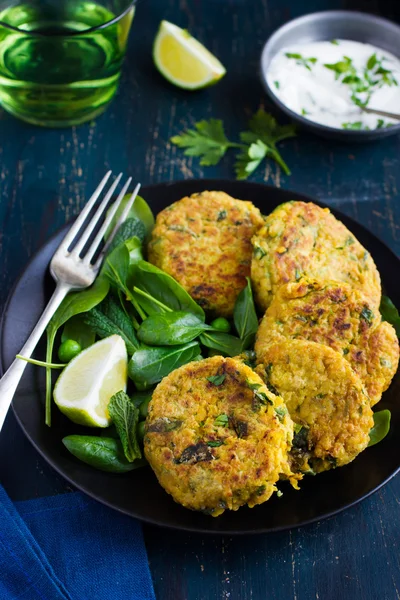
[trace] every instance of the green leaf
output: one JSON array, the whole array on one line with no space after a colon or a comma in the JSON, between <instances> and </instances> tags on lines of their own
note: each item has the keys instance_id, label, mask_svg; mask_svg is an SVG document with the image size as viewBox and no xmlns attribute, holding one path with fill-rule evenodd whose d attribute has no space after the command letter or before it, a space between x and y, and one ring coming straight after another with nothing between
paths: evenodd
<instances>
[{"instance_id":1,"label":"green leaf","mask_svg":"<svg viewBox=\"0 0 400 600\"><path fill-rule=\"evenodd\" d=\"M203 310L191 297L182 286L169 275L152 264L145 261L140 261L132 267L132 279L136 287L145 292L157 301L163 306L173 311L178 311L189 312L199 316L203 322L206 317ZM136 294L135 297L145 311L150 315L162 312L167 312L159 304Z\"/></svg>"},{"instance_id":2,"label":"green leaf","mask_svg":"<svg viewBox=\"0 0 400 600\"><path fill-rule=\"evenodd\" d=\"M136 237L132 237L125 241L125 245L129 253L129 263L131 267L133 265L144 259L143 258L142 249L142 244L139 238L135 236Z\"/></svg>"},{"instance_id":3,"label":"green leaf","mask_svg":"<svg viewBox=\"0 0 400 600\"><path fill-rule=\"evenodd\" d=\"M219 447L225 443L221 440L211 440L206 442L208 447Z\"/></svg>"},{"instance_id":4,"label":"green leaf","mask_svg":"<svg viewBox=\"0 0 400 600\"><path fill-rule=\"evenodd\" d=\"M144 241L146 234L146 229L144 224L139 219L135 218L129 218L123 223L121 225L113 239L108 250L108 255L117 247L132 238L136 238L139 242L139 248Z\"/></svg>"},{"instance_id":5,"label":"green leaf","mask_svg":"<svg viewBox=\"0 0 400 600\"><path fill-rule=\"evenodd\" d=\"M376 53L373 53L369 58L367 62L367 69L371 70L372 69L375 67L378 62L377 56Z\"/></svg>"},{"instance_id":6,"label":"green leaf","mask_svg":"<svg viewBox=\"0 0 400 600\"><path fill-rule=\"evenodd\" d=\"M119 473L124 473L147 464L146 460L139 460L134 463L130 463L125 457L120 440L108 437L91 436L81 435L71 435L64 437L62 441L64 445L76 458L97 469L108 472Z\"/></svg>"},{"instance_id":7,"label":"green leaf","mask_svg":"<svg viewBox=\"0 0 400 600\"><path fill-rule=\"evenodd\" d=\"M180 311L175 312L159 313L148 317L142 324L137 333L139 340L145 344L162 346L183 344L192 341L209 326L204 323L201 318L194 314Z\"/></svg>"},{"instance_id":8,"label":"green leaf","mask_svg":"<svg viewBox=\"0 0 400 600\"><path fill-rule=\"evenodd\" d=\"M294 124L280 125L277 121L271 114L266 112L264 109L260 108L252 117L249 121L249 127L252 133L256 135L258 140L259 139L264 142L267 146L270 145L276 144L281 141L296 136L296 128Z\"/></svg>"},{"instance_id":9,"label":"green leaf","mask_svg":"<svg viewBox=\"0 0 400 600\"><path fill-rule=\"evenodd\" d=\"M363 123L360 121L356 121L358 122L346 122L342 123L342 128L348 130L362 130L363 128Z\"/></svg>"},{"instance_id":10,"label":"green leaf","mask_svg":"<svg viewBox=\"0 0 400 600\"><path fill-rule=\"evenodd\" d=\"M218 375L207 377L207 380L214 385L218 387L218 386L222 385L225 380L226 376L225 374L221 374L219 375Z\"/></svg>"},{"instance_id":11,"label":"green leaf","mask_svg":"<svg viewBox=\"0 0 400 600\"><path fill-rule=\"evenodd\" d=\"M195 129L189 129L184 133L172 137L170 141L181 148L185 148L185 156L195 156L200 157L200 165L205 166L212 166L218 164L226 152L229 147L237 146L237 144L230 142L227 138L224 131L222 120L212 118L208 120L203 120L195 124Z\"/></svg>"},{"instance_id":12,"label":"green leaf","mask_svg":"<svg viewBox=\"0 0 400 600\"><path fill-rule=\"evenodd\" d=\"M294 125L287 125L281 126L272 115L260 108L249 121L249 131L241 132L240 137L242 142L248 146L246 155L246 150L242 150L239 154L236 166L236 171L237 177L243 179L256 169L261 162L263 157L266 156L276 161L281 167L285 174L290 175L290 170L279 152L276 148L276 144L285 139L287 139L296 135L296 129Z\"/></svg>"},{"instance_id":13,"label":"green leaf","mask_svg":"<svg viewBox=\"0 0 400 600\"><path fill-rule=\"evenodd\" d=\"M268 152L268 147L260 140L255 141L257 142L252 143L241 151L236 157L235 168L236 177L238 180L242 180L246 179L257 169L261 162L266 156Z\"/></svg>"},{"instance_id":14,"label":"green leaf","mask_svg":"<svg viewBox=\"0 0 400 600\"><path fill-rule=\"evenodd\" d=\"M138 219L144 225L145 231L145 239L148 241L155 223L154 216L150 207L147 203L141 196L137 196L129 213L127 219ZM123 199L105 235L106 240L109 236L122 213L127 203L131 199L131 194L127 194ZM136 236L142 239L140 234L135 232L129 237Z\"/></svg>"},{"instance_id":15,"label":"green leaf","mask_svg":"<svg viewBox=\"0 0 400 600\"><path fill-rule=\"evenodd\" d=\"M228 415L224 414L222 414L215 418L214 425L216 426L227 427L229 423L229 419Z\"/></svg>"},{"instance_id":16,"label":"green leaf","mask_svg":"<svg viewBox=\"0 0 400 600\"><path fill-rule=\"evenodd\" d=\"M391 412L386 409L380 411L373 414L374 421L374 425L369 434L370 439L368 447L372 446L378 443L384 439L388 433L390 429Z\"/></svg>"},{"instance_id":17,"label":"green leaf","mask_svg":"<svg viewBox=\"0 0 400 600\"><path fill-rule=\"evenodd\" d=\"M129 462L133 462L137 459L140 459L142 456L136 434L136 430L139 419L139 411L131 401L128 395L125 392L121 391L112 396L108 405L108 410L111 418L116 428L121 441L125 456Z\"/></svg>"},{"instance_id":18,"label":"green leaf","mask_svg":"<svg viewBox=\"0 0 400 600\"><path fill-rule=\"evenodd\" d=\"M93 285L89 288L79 292L75 292L68 294L52 317L46 330L47 336L46 362L52 363L54 342L58 329L74 316L88 311L99 304L105 297L109 290L109 283L103 276L98 276ZM46 369L46 398L45 419L46 425L51 426L51 408L52 390L51 369Z\"/></svg>"},{"instance_id":19,"label":"green leaf","mask_svg":"<svg viewBox=\"0 0 400 600\"><path fill-rule=\"evenodd\" d=\"M134 353L129 363L128 373L138 390L142 391L157 383L174 370L183 365L195 359L200 353L200 348L198 342L191 342L185 345L170 347L143 347Z\"/></svg>"},{"instance_id":20,"label":"green leaf","mask_svg":"<svg viewBox=\"0 0 400 600\"><path fill-rule=\"evenodd\" d=\"M242 349L244 350L253 345L258 327L258 320L255 308L250 280L247 276L247 286L242 290L238 296L235 304L233 316L236 329L239 336L242 341Z\"/></svg>"},{"instance_id":21,"label":"green leaf","mask_svg":"<svg viewBox=\"0 0 400 600\"><path fill-rule=\"evenodd\" d=\"M115 289L124 293L127 298L131 301L134 307L142 319L147 318L143 312L138 304L134 295L130 290L131 281L136 263L131 264L131 253L128 247L130 242L136 247L135 237L116 247L106 258L101 271L101 275L107 279ZM139 263L144 261L139 260Z\"/></svg>"},{"instance_id":22,"label":"green leaf","mask_svg":"<svg viewBox=\"0 0 400 600\"><path fill-rule=\"evenodd\" d=\"M400 317L399 313L397 309L389 297L383 295L381 300L380 309L381 314L383 320L388 322L393 325L396 331L398 337L400 337Z\"/></svg>"},{"instance_id":23,"label":"green leaf","mask_svg":"<svg viewBox=\"0 0 400 600\"><path fill-rule=\"evenodd\" d=\"M215 331L209 331L201 333L199 340L206 347L219 351L222 355L234 357L240 354L242 350L242 341L238 338L232 335L226 333Z\"/></svg>"},{"instance_id":24,"label":"green leaf","mask_svg":"<svg viewBox=\"0 0 400 600\"><path fill-rule=\"evenodd\" d=\"M61 338L61 342L68 340L73 340L79 343L82 349L82 350L89 347L95 342L95 335L91 328L87 325L85 323L83 314L75 315L75 316L68 320L63 329Z\"/></svg>"},{"instance_id":25,"label":"green leaf","mask_svg":"<svg viewBox=\"0 0 400 600\"><path fill-rule=\"evenodd\" d=\"M122 337L125 342L128 354L131 355L140 347L138 342L132 320L128 317L126 313L112 296L108 296L99 307L92 309L85 317L85 323L102 339L110 336L116 334Z\"/></svg>"}]
</instances>

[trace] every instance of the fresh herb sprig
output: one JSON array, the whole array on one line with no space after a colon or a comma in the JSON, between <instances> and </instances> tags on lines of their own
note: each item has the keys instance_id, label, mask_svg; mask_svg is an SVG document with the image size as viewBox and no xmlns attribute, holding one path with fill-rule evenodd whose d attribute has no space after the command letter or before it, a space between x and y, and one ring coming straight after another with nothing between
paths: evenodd
<instances>
[{"instance_id":1,"label":"fresh herb sprig","mask_svg":"<svg viewBox=\"0 0 400 600\"><path fill-rule=\"evenodd\" d=\"M240 143L230 141L226 136L222 120L215 119L203 120L195 124L195 129L189 129L182 133L171 138L171 142L183 149L186 156L195 156L200 157L200 165L209 166L218 164L229 148L239 148L236 160L235 171L237 179L247 179L259 166L265 158L271 158L280 165L285 174L290 175L290 170L275 146L280 142L296 135L295 125L279 125L274 117L260 108L249 120L249 129L240 133Z\"/></svg>"},{"instance_id":2,"label":"fresh herb sprig","mask_svg":"<svg viewBox=\"0 0 400 600\"><path fill-rule=\"evenodd\" d=\"M360 70L356 68L351 58L347 56L343 56L341 60L335 63L328 63L324 64L325 68L332 70L335 74L335 79L349 86L352 102L361 108L367 107L374 90L386 86L396 86L399 85L391 70L387 69L384 65L385 57L378 58L375 52L368 59L364 68Z\"/></svg>"},{"instance_id":3,"label":"fresh herb sprig","mask_svg":"<svg viewBox=\"0 0 400 600\"><path fill-rule=\"evenodd\" d=\"M303 57L301 54L297 53L293 53L287 52L285 54L287 58L296 60L296 64L297 64L306 68L307 70L311 71L312 69L312 65L315 65L317 62L317 58L313 57Z\"/></svg>"}]
</instances>

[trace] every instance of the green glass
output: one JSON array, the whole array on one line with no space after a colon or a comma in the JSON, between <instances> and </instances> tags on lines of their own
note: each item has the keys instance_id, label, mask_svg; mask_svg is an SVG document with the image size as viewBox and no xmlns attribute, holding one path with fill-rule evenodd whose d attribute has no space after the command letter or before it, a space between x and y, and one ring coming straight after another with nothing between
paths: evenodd
<instances>
[{"instance_id":1,"label":"green glass","mask_svg":"<svg viewBox=\"0 0 400 600\"><path fill-rule=\"evenodd\" d=\"M17 117L34 124L50 127L60 127L80 124L95 117L104 111L117 89L131 23L134 15L135 0L114 0L95 2L87 0L28 0L18 3L0 0L0 102L3 108Z\"/></svg>"}]
</instances>

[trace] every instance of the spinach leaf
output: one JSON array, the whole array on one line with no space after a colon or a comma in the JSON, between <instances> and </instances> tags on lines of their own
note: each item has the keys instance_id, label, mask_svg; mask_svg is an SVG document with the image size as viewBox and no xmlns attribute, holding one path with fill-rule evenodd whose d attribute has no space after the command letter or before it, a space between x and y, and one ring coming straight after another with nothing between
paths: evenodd
<instances>
[{"instance_id":1,"label":"spinach leaf","mask_svg":"<svg viewBox=\"0 0 400 600\"><path fill-rule=\"evenodd\" d=\"M393 325L396 331L397 336L400 337L400 317L399 313L397 309L389 297L383 295L381 300L380 309L381 314L383 320L388 322Z\"/></svg>"},{"instance_id":2,"label":"spinach leaf","mask_svg":"<svg viewBox=\"0 0 400 600\"><path fill-rule=\"evenodd\" d=\"M137 303L135 298L130 290L130 281L131 271L134 265L131 265L131 258L127 243L125 242L113 250L106 258L103 264L101 273L111 284L115 288L123 293L131 302L135 309L142 319L145 319L147 315L145 314Z\"/></svg>"},{"instance_id":3,"label":"spinach leaf","mask_svg":"<svg viewBox=\"0 0 400 600\"><path fill-rule=\"evenodd\" d=\"M126 220L133 218L139 219L143 224L145 228L145 233L146 241L148 241L154 226L155 220L151 209L145 200L141 196L137 196ZM123 199L106 233L105 238L107 239L111 233L120 216L131 196L131 194L127 194Z\"/></svg>"},{"instance_id":4,"label":"spinach leaf","mask_svg":"<svg viewBox=\"0 0 400 600\"><path fill-rule=\"evenodd\" d=\"M116 334L122 337L125 342L128 354L131 355L139 348L139 343L137 339L134 326L132 321L121 307L112 296L108 296L98 307L93 309L85 315L85 322L100 338L104 338Z\"/></svg>"},{"instance_id":5,"label":"spinach leaf","mask_svg":"<svg viewBox=\"0 0 400 600\"><path fill-rule=\"evenodd\" d=\"M47 339L46 362L52 363L54 342L58 329L74 316L88 311L98 305L105 297L109 290L109 283L104 277L99 276L91 287L82 291L70 293L62 302L50 321L46 331L47 335ZM51 369L46 369L46 393L45 424L51 426L51 404L52 392Z\"/></svg>"},{"instance_id":6,"label":"spinach leaf","mask_svg":"<svg viewBox=\"0 0 400 600\"><path fill-rule=\"evenodd\" d=\"M372 446L378 443L384 439L388 433L390 429L391 412L386 409L377 412L373 414L374 421L374 425L369 434L370 439L368 447Z\"/></svg>"},{"instance_id":7,"label":"spinach leaf","mask_svg":"<svg viewBox=\"0 0 400 600\"><path fill-rule=\"evenodd\" d=\"M143 297L136 296L137 300L146 312L150 315L161 312L167 312L162 306L168 307L171 311L181 311L193 313L205 321L205 317L203 309L195 302L182 286L169 275L146 261L140 261L132 268L132 278L136 287L155 299L159 304Z\"/></svg>"},{"instance_id":8,"label":"spinach leaf","mask_svg":"<svg viewBox=\"0 0 400 600\"><path fill-rule=\"evenodd\" d=\"M207 380L214 385L218 387L219 386L225 381L226 376L225 374L222 374L218 375L207 377Z\"/></svg>"},{"instance_id":9,"label":"spinach leaf","mask_svg":"<svg viewBox=\"0 0 400 600\"><path fill-rule=\"evenodd\" d=\"M139 238L135 236L136 237L132 237L125 241L125 245L129 252L129 258L130 266L142 260L143 260L142 247L141 242Z\"/></svg>"},{"instance_id":10,"label":"spinach leaf","mask_svg":"<svg viewBox=\"0 0 400 600\"><path fill-rule=\"evenodd\" d=\"M242 349L247 349L248 347L253 345L258 326L258 320L255 308L250 280L247 276L247 285L240 293L236 301L233 314L235 327L242 342Z\"/></svg>"},{"instance_id":11,"label":"spinach leaf","mask_svg":"<svg viewBox=\"0 0 400 600\"><path fill-rule=\"evenodd\" d=\"M219 351L223 355L234 357L240 354L242 350L242 341L238 338L232 335L226 333L215 331L209 331L201 333L200 337L200 342L207 347Z\"/></svg>"},{"instance_id":12,"label":"spinach leaf","mask_svg":"<svg viewBox=\"0 0 400 600\"><path fill-rule=\"evenodd\" d=\"M92 345L95 341L95 334L89 326L85 324L83 313L75 316L68 320L63 329L61 338L61 342L68 340L73 340L79 343L82 349L82 350Z\"/></svg>"},{"instance_id":13,"label":"spinach leaf","mask_svg":"<svg viewBox=\"0 0 400 600\"><path fill-rule=\"evenodd\" d=\"M129 376L135 384L138 390L142 391L159 382L164 377L179 367L195 359L200 353L200 348L198 342L191 342L185 345L170 347L143 347L134 353L129 363L128 372Z\"/></svg>"},{"instance_id":14,"label":"spinach leaf","mask_svg":"<svg viewBox=\"0 0 400 600\"><path fill-rule=\"evenodd\" d=\"M112 396L108 405L108 410L111 418L117 430L123 449L125 456L129 462L133 462L137 459L140 459L142 456L136 434L136 430L139 419L139 411L131 401L128 395L125 392L121 391Z\"/></svg>"},{"instance_id":15,"label":"spinach leaf","mask_svg":"<svg viewBox=\"0 0 400 600\"><path fill-rule=\"evenodd\" d=\"M180 311L175 312L159 313L148 317L141 325L137 333L139 340L148 345L172 345L183 344L191 341L197 337L203 330L210 328L197 315Z\"/></svg>"},{"instance_id":16,"label":"spinach leaf","mask_svg":"<svg viewBox=\"0 0 400 600\"><path fill-rule=\"evenodd\" d=\"M144 224L140 220L136 218L128 218L125 222L121 224L111 243L109 248L107 254L109 254L117 247L127 241L133 238L137 239L140 245L144 242L146 231Z\"/></svg>"},{"instance_id":17,"label":"spinach leaf","mask_svg":"<svg viewBox=\"0 0 400 600\"><path fill-rule=\"evenodd\" d=\"M134 463L128 462L124 454L120 440L108 437L76 435L65 436L62 441L64 445L75 457L89 465L103 471L117 473L124 473L145 465L146 460L139 460Z\"/></svg>"}]
</instances>

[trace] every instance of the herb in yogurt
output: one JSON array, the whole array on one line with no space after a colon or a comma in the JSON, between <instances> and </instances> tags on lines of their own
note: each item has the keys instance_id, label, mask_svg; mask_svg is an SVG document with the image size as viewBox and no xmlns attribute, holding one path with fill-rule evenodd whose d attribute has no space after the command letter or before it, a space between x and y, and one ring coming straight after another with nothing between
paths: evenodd
<instances>
[{"instance_id":1,"label":"herb in yogurt","mask_svg":"<svg viewBox=\"0 0 400 600\"><path fill-rule=\"evenodd\" d=\"M287 52L286 54L285 54L287 58L296 60L296 64L303 66L308 70L311 71L313 65L317 63L317 58L313 57L306 58L301 55L302 54L296 53Z\"/></svg>"}]
</instances>

